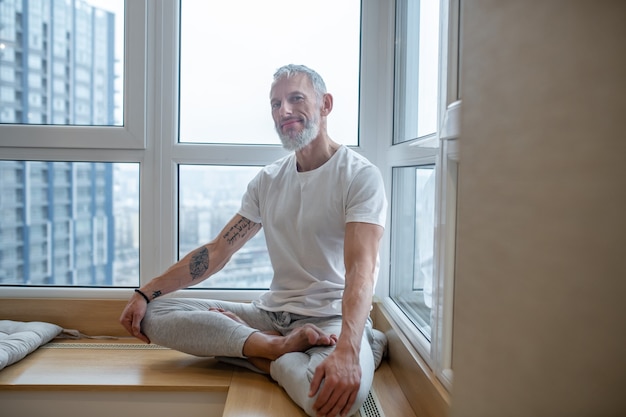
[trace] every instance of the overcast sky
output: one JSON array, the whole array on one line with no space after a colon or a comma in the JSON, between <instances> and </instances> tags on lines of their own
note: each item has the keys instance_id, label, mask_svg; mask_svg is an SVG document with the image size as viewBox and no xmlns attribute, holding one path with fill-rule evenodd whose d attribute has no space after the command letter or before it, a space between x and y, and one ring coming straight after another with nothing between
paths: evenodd
<instances>
[{"instance_id":1,"label":"overcast sky","mask_svg":"<svg viewBox=\"0 0 626 417\"><path fill-rule=\"evenodd\" d=\"M250 0L226 1L182 0L181 61L181 139L188 141L208 141L238 143L279 143L271 117L269 103L269 90L274 71L282 65L290 63L303 64L315 69L325 80L328 90L334 97L334 109L329 118L329 133L338 143L357 145L360 21L360 0L354 0ZM118 30L122 28L123 0L87 0L95 6L116 13Z\"/></svg>"}]
</instances>

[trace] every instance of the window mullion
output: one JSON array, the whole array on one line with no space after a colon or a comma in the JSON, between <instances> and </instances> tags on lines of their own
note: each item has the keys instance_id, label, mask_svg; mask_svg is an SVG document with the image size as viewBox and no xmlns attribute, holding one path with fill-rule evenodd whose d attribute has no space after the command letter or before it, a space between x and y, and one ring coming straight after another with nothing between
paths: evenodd
<instances>
[{"instance_id":1,"label":"window mullion","mask_svg":"<svg viewBox=\"0 0 626 417\"><path fill-rule=\"evenodd\" d=\"M146 155L142 168L141 187L141 242L140 265L141 283L143 284L164 271L175 259L176 209L176 167L172 160L172 152L176 134L177 110L178 24L178 2L149 2L146 52L147 60L153 64L146 69L148 88L147 110L149 115Z\"/></svg>"},{"instance_id":2,"label":"window mullion","mask_svg":"<svg viewBox=\"0 0 626 417\"><path fill-rule=\"evenodd\" d=\"M435 209L432 283L433 289L430 319L420 327L423 332L431 329L429 344L416 327L407 326L405 319L403 327L412 343L420 352L446 387L451 388L451 338L453 299L455 223L456 213L456 189L458 154L456 143L460 104L455 102L458 96L457 75L458 58L455 54L458 49L458 0L443 0L440 5L439 15L438 76L439 84L437 92L436 109L437 132L429 136L410 135L405 142L386 148L386 166L396 172L423 169L420 165L435 164L436 180L434 195ZM419 232L417 223L418 209L414 214L415 222L400 219L399 207L393 205L404 204L406 212L412 201L406 196L412 192L414 196L427 190L405 183L393 184L392 209L391 239L395 244L390 245L394 252L409 244L406 236L413 233L416 240ZM421 279L415 271L399 270L398 265L409 264L407 258L396 259L390 280L397 285L392 287L392 298L396 289L410 282L419 283ZM423 117L423 113L397 107L405 105L406 87L400 78L400 85L396 84L395 89L400 98L396 102L396 122L409 126L404 119ZM396 302L408 317L421 313L419 296L406 302L405 292L397 292ZM421 65L416 74L414 66L405 76L419 77L423 75ZM420 262L418 254L406 254L402 257L413 256L413 263ZM397 36L408 36L407 32L400 31ZM401 255L392 252L391 259ZM419 20L419 16L415 13L414 20ZM421 123L419 119L410 123ZM413 204L419 206L417 198ZM425 36L420 29L419 36ZM414 44L420 40L413 39ZM401 64L401 59L395 62Z\"/></svg>"}]
</instances>

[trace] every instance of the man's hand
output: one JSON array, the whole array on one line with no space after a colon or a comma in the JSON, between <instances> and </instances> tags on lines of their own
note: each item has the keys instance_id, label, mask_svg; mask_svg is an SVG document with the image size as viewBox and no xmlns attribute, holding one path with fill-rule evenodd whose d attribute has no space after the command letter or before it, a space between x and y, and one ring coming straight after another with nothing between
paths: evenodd
<instances>
[{"instance_id":1,"label":"man's hand","mask_svg":"<svg viewBox=\"0 0 626 417\"><path fill-rule=\"evenodd\" d=\"M147 305L146 300L136 294L135 293L129 301L121 315L119 320L123 327L133 336L147 343L151 343L148 337L141 332L141 322L145 314Z\"/></svg>"},{"instance_id":2,"label":"man's hand","mask_svg":"<svg viewBox=\"0 0 626 417\"><path fill-rule=\"evenodd\" d=\"M361 368L359 362L359 355L349 351L337 348L317 367L310 386L309 396L312 397L319 394L313 406L318 416L334 417L339 416L346 416L355 402L360 387L361 375ZM320 389L322 382L324 383L322 388Z\"/></svg>"}]
</instances>

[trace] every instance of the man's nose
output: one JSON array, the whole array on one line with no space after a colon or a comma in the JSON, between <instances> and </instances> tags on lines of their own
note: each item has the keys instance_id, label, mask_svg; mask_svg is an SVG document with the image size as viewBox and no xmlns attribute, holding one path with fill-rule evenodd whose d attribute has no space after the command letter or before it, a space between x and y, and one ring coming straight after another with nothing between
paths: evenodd
<instances>
[{"instance_id":1,"label":"man's nose","mask_svg":"<svg viewBox=\"0 0 626 417\"><path fill-rule=\"evenodd\" d=\"M292 108L291 104L285 101L285 102L282 103L279 109L279 116L283 117L288 116L292 114Z\"/></svg>"}]
</instances>

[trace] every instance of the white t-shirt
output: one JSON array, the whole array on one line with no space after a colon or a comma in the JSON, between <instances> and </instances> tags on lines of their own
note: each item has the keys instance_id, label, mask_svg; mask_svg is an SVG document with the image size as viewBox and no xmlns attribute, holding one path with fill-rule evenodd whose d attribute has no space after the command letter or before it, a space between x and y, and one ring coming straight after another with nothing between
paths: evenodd
<instances>
[{"instance_id":1,"label":"white t-shirt","mask_svg":"<svg viewBox=\"0 0 626 417\"><path fill-rule=\"evenodd\" d=\"M362 222L385 226L387 205L382 178L379 169L363 157L342 145L325 164L315 170L297 173L295 154L291 154L263 168L249 184L243 198L239 214L263 226L274 274L270 290L253 303L260 308L271 311L283 311L317 317L340 315L345 278L345 270L343 249L346 222Z\"/></svg>"}]
</instances>

